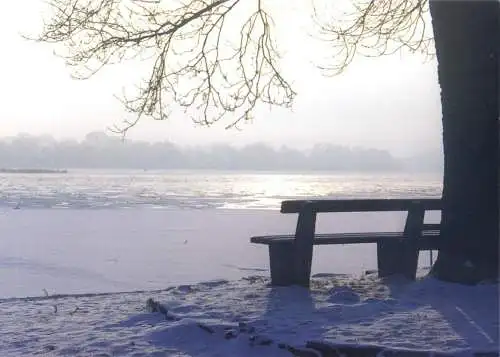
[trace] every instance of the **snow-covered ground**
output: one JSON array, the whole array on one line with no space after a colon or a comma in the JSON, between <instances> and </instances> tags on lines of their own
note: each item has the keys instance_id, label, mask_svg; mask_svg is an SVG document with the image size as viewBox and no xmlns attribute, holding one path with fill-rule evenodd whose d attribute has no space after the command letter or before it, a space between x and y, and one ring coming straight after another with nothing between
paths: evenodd
<instances>
[{"instance_id":1,"label":"snow-covered ground","mask_svg":"<svg viewBox=\"0 0 500 357\"><path fill-rule=\"evenodd\" d=\"M272 288L269 284L267 247L251 245L248 238L255 234L292 232L296 218L271 211L247 210L164 210L142 209L105 210L7 209L0 214L1 235L0 246L0 356L55 355L86 356L276 356L307 355L307 350L293 350L305 346L308 341L371 345L403 349L446 352L453 354L498 350L498 284L467 287L422 278L414 282L377 280L376 275L362 273L376 267L375 247L368 245L340 247L318 247L315 251L313 270L316 274L311 291L296 287ZM338 214L319 216L319 232L380 229L393 230L402 228L404 216L396 214ZM428 264L428 255L421 257L422 274Z\"/></svg>"}]
</instances>

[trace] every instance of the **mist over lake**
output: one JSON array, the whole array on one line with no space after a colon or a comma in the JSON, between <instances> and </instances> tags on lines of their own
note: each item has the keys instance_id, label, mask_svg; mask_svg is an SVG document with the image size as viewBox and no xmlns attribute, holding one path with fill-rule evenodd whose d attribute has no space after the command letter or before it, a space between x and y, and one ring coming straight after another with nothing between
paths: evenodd
<instances>
[{"instance_id":1,"label":"mist over lake","mask_svg":"<svg viewBox=\"0 0 500 357\"><path fill-rule=\"evenodd\" d=\"M126 140L100 132L93 132L86 135L83 141L69 140L56 140L49 135L40 136L20 135L0 140L0 168L95 168L146 169L208 169L231 170L302 171L376 172L442 172L442 153L431 151L408 157L396 157L389 151L367 147L343 146L332 143L315 144L305 151L288 146L273 146L259 142L242 146L224 144L198 145L195 141L190 145L179 146L168 141L156 142Z\"/></svg>"}]
</instances>

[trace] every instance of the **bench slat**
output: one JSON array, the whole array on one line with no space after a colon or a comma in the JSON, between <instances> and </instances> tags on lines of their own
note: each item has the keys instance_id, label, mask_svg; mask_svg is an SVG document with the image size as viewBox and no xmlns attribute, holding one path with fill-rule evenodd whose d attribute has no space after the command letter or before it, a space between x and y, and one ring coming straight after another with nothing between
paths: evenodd
<instances>
[{"instance_id":1,"label":"bench slat","mask_svg":"<svg viewBox=\"0 0 500 357\"><path fill-rule=\"evenodd\" d=\"M432 223L434 224L423 224L422 230L424 231L431 230L438 230L438 232L441 228L441 224L437 223Z\"/></svg>"},{"instance_id":2,"label":"bench slat","mask_svg":"<svg viewBox=\"0 0 500 357\"><path fill-rule=\"evenodd\" d=\"M403 239L404 235L403 232L382 232L374 233L368 232L366 233L344 233L322 234L315 234L313 244L316 245L327 245L346 244L369 243L377 243L380 241L388 239ZM296 240L294 235L267 235L265 236L257 236L251 237L250 242L258 244L268 244L292 241ZM419 246L421 240L427 238L434 238L439 237L440 232L437 230L428 230L423 232L422 236L419 239Z\"/></svg>"},{"instance_id":3,"label":"bench slat","mask_svg":"<svg viewBox=\"0 0 500 357\"><path fill-rule=\"evenodd\" d=\"M441 199L416 199L352 199L330 200L326 199L312 200L291 200L283 201L281 207L281 213L298 213L304 205L307 205L316 212L371 212L394 211L407 211L411 206L417 202L423 206L424 210L441 210L442 204Z\"/></svg>"}]
</instances>

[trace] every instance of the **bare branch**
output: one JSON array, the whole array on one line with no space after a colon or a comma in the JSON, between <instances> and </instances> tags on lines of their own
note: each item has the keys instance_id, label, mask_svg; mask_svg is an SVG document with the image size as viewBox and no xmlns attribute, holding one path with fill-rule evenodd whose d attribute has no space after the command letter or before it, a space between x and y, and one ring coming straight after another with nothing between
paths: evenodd
<instances>
[{"instance_id":1,"label":"bare branch","mask_svg":"<svg viewBox=\"0 0 500 357\"><path fill-rule=\"evenodd\" d=\"M273 22L260 0L256 0L253 12L240 23L241 31L235 35L234 26L227 26L228 22L238 22L236 12L241 0L191 0L187 1L119 0L50 0L49 4L54 14L36 40L43 42L63 44L63 51L58 53L72 69L73 77L81 79L89 78L108 65L132 59L152 60L151 71L145 80L129 93L125 92L121 100L128 111L135 114L135 120L127 120L112 130L124 133L138 122L143 115L159 120L167 119L176 106L190 112L194 122L207 126L223 120L228 128L250 119L256 107L260 103L282 106L291 106L295 93L280 73L278 63L279 55L272 38Z\"/></svg>"},{"instance_id":2,"label":"bare branch","mask_svg":"<svg viewBox=\"0 0 500 357\"><path fill-rule=\"evenodd\" d=\"M332 16L331 11L325 10L324 6L321 10L314 6L314 17L321 40L326 42L332 51L327 60L328 64L319 66L326 75L335 75L341 73L353 60L356 55L375 57L393 54L401 50L408 50L412 52L420 52L427 56L434 57L434 49L431 27L426 25L428 13L428 0L350 0L351 8L339 16Z\"/></svg>"}]
</instances>

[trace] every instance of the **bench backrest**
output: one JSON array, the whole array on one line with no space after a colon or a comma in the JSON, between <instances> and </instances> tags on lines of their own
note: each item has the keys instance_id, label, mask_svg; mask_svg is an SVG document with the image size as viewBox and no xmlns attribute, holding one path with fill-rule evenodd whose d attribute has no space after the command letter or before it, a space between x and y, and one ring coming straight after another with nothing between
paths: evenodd
<instances>
[{"instance_id":1,"label":"bench backrest","mask_svg":"<svg viewBox=\"0 0 500 357\"><path fill-rule=\"evenodd\" d=\"M281 213L299 213L307 205L307 209L317 213L326 212L372 212L395 211L407 211L416 206L421 207L424 211L437 210L441 210L442 206L442 199L345 199L335 200L322 199L318 200L299 200L283 201L281 207Z\"/></svg>"}]
</instances>

